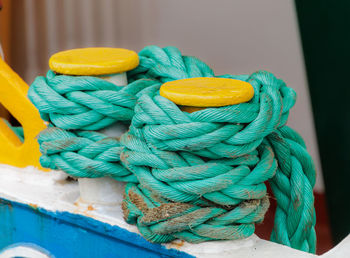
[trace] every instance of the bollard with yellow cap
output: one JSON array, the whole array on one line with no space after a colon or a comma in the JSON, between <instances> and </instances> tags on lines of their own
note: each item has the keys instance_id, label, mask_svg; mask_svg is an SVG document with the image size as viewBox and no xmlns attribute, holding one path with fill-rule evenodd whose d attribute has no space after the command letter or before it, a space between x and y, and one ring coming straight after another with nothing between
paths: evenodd
<instances>
[{"instance_id":1,"label":"bollard with yellow cap","mask_svg":"<svg viewBox=\"0 0 350 258\"><path fill-rule=\"evenodd\" d=\"M247 185L247 191L244 186L240 187L240 179L245 177L249 172L248 164L242 173L237 170L239 161L244 163L247 158L230 157L227 153L222 155L226 150L221 142L223 138L210 142L209 137L215 138L210 133L225 128L225 136L235 133L234 127L227 122L204 122L206 115L201 116L202 121L191 119L197 115L184 114L194 112L203 109L230 106L246 102L252 99L254 95L254 88L250 83L240 80L221 78L199 77L166 82L160 88L159 94L152 92L142 97L135 108L145 115L135 123L131 124L130 130L122 136L121 142L125 147L123 157L127 164L136 167L139 183L127 185L123 207L124 215L128 223L136 224L145 238L150 241L159 242L168 242L167 237L182 239L186 241L197 243L201 241L225 239L236 239L251 236L253 225L240 225L239 221L231 218L230 213L238 217L259 217L248 213L256 209L261 211L260 216L268 206L266 197L262 198L264 193L263 187L257 191L260 195L253 193ZM245 201L254 198L260 199L251 205L250 211L239 210ZM224 148L217 153L211 152L209 144L218 144L218 148ZM213 211L227 206L227 210L222 209L223 213L211 215ZM193 208L195 212L184 212L184 206ZM235 195L235 192L247 192L246 197ZM234 229L236 220L239 228L228 232L225 227ZM158 160L163 161L166 165L159 165ZM142 154L146 155L150 160L145 159ZM153 215L158 212L165 215ZM182 225L192 225L188 228ZM173 103L179 106L182 112ZM147 223L143 222L147 217Z\"/></svg>"},{"instance_id":2,"label":"bollard with yellow cap","mask_svg":"<svg viewBox=\"0 0 350 258\"><path fill-rule=\"evenodd\" d=\"M55 72L60 74L76 76L95 76L113 83L118 87L124 86L128 84L127 79L126 72L137 67L139 61L137 53L131 50L116 48L83 48L79 49L75 49L59 52L55 54L50 58L49 63L50 68ZM84 203L90 204L113 205L117 204L117 200L116 196L123 192L123 183L106 177L100 178L79 178L80 200ZM100 131L108 136L118 138L128 129L125 125L120 123L116 123Z\"/></svg>"}]
</instances>

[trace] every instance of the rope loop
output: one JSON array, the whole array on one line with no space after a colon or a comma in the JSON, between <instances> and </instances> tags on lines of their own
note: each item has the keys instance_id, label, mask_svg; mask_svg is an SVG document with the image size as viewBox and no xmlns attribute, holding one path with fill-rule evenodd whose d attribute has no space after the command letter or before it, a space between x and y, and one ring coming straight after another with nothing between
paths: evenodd
<instances>
[{"instance_id":1,"label":"rope loop","mask_svg":"<svg viewBox=\"0 0 350 258\"><path fill-rule=\"evenodd\" d=\"M231 158L244 155L256 149L262 142L265 137L286 123L290 108L294 105L296 96L295 92L287 87L281 80L277 80L272 74L265 72L257 72L247 78L247 81L253 85L255 92L254 98L248 103L241 104L217 108L207 108L196 112L190 113L183 112L173 103L169 100L159 95L158 88L148 94L142 94L138 100L138 104L135 108L135 114L132 121L132 126L136 128L141 128L143 137L156 148L161 150L176 151L193 151L197 154L208 158L221 157Z\"/></svg>"},{"instance_id":2,"label":"rope loop","mask_svg":"<svg viewBox=\"0 0 350 258\"><path fill-rule=\"evenodd\" d=\"M277 202L277 211L276 209L274 228L271 237L273 241L297 248L304 251L315 253L315 248L316 237L315 228L316 218L314 206L313 188L315 184L315 172L314 165L310 156L306 150L305 145L301 137L293 130L286 126L268 136L268 140L274 149L279 165L276 175L269 181Z\"/></svg>"},{"instance_id":3,"label":"rope loop","mask_svg":"<svg viewBox=\"0 0 350 258\"><path fill-rule=\"evenodd\" d=\"M50 127L41 132L38 138L42 155L40 159L42 166L53 169L59 169L64 171L75 177L87 177L91 178L108 176L118 181L137 182L137 178L120 163L120 155L122 147L117 139L111 138L97 132L89 131L67 131L63 129L55 127Z\"/></svg>"},{"instance_id":4,"label":"rope loop","mask_svg":"<svg viewBox=\"0 0 350 258\"><path fill-rule=\"evenodd\" d=\"M203 62L195 57L182 55L179 49L171 46L163 48L152 45L153 46L148 46L139 52L140 65L128 73L128 80L133 81L139 79L145 79L145 78L158 80L163 83L167 81L198 77L214 77L214 74L211 68Z\"/></svg>"},{"instance_id":5,"label":"rope loop","mask_svg":"<svg viewBox=\"0 0 350 258\"><path fill-rule=\"evenodd\" d=\"M269 206L269 202L266 196L260 200L256 200L245 202L237 206L233 209L228 209L216 207L204 207L183 203L168 202L164 199L155 199L149 191L135 184L129 183L126 187L126 196L122 205L126 222L134 224L137 223L141 233L148 241L161 243L171 241L177 238L193 243L197 243L210 240L232 240L245 238L253 234L255 228L254 223L258 223L262 221L265 213Z\"/></svg>"},{"instance_id":6,"label":"rope loop","mask_svg":"<svg viewBox=\"0 0 350 258\"><path fill-rule=\"evenodd\" d=\"M132 83L125 87L118 86L100 78L88 76L76 76L56 75L52 70L49 70L46 77L41 76L36 78L29 90L28 96L33 103L38 109L42 118L57 127L68 130L100 130L118 121L130 121L134 114L133 109L136 102L136 94L141 90L153 84L155 81L147 80L139 80Z\"/></svg>"}]
</instances>

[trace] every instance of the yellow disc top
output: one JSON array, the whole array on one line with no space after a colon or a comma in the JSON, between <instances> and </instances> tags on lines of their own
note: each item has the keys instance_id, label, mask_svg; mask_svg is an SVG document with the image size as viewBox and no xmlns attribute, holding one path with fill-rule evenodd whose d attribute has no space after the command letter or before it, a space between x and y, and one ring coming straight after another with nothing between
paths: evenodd
<instances>
[{"instance_id":1,"label":"yellow disc top","mask_svg":"<svg viewBox=\"0 0 350 258\"><path fill-rule=\"evenodd\" d=\"M138 56L136 52L130 50L119 48L78 48L80 49L75 49L59 52L51 56L49 63L50 68L55 72L68 75L101 75L121 73L131 70L138 66L139 62Z\"/></svg>"},{"instance_id":2,"label":"yellow disc top","mask_svg":"<svg viewBox=\"0 0 350 258\"><path fill-rule=\"evenodd\" d=\"M193 107L218 107L232 105L247 102L254 96L254 90L252 85L244 81L232 79L220 78L201 77L199 78L195 78L185 79L167 82L162 85L160 89L160 95L172 101L177 105Z\"/></svg>"}]
</instances>

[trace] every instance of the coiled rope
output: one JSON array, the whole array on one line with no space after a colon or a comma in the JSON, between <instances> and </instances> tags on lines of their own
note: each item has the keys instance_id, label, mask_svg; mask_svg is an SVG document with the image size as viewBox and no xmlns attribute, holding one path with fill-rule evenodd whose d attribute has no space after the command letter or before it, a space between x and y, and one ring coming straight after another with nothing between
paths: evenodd
<instances>
[{"instance_id":1,"label":"coiled rope","mask_svg":"<svg viewBox=\"0 0 350 258\"><path fill-rule=\"evenodd\" d=\"M48 71L46 77L37 77L29 89L28 97L38 109L43 120L50 122L50 126L40 134L38 138L41 154L40 162L43 167L62 170L75 177L102 177L109 176L120 181L137 182L136 177L120 164L120 152L122 147L117 139L109 137L103 134L91 130L100 130L119 122L129 124L134 112L134 106L136 102L136 94L143 89L156 83L150 80L138 80L124 87L119 87L112 83L96 77L56 75L53 71Z\"/></svg>"},{"instance_id":2,"label":"coiled rope","mask_svg":"<svg viewBox=\"0 0 350 258\"><path fill-rule=\"evenodd\" d=\"M41 117L46 121L48 121L57 127L68 130L92 130L94 131L102 129L118 121L130 121L135 112L133 111L136 101L135 95L142 89L149 85L148 81L143 80L129 84L127 87L117 87L112 83L97 77L56 75L53 71L49 70L46 77L41 76L37 77L31 86L28 95L30 99L36 106L39 109Z\"/></svg>"},{"instance_id":3,"label":"coiled rope","mask_svg":"<svg viewBox=\"0 0 350 258\"><path fill-rule=\"evenodd\" d=\"M265 182L269 181L277 202L272 240L304 251L315 252L315 215L312 189L315 182L314 166L301 137L286 125L289 111L295 102L295 92L270 73L258 72L248 76L225 75L221 77L243 80L249 82L254 88L254 96L251 102L217 108L208 108L191 113L183 112L174 103L159 95L160 84L167 81L195 77L214 77L213 72L206 64L195 58L183 56L175 47L161 48L150 46L140 52L140 65L128 74L129 84L123 92L131 85L142 85L130 94L138 100L132 104L122 101L124 109L111 108L110 99L103 99L108 105L102 105L99 90L110 90L107 82L91 83L91 77L56 76L50 72L46 78L37 79L30 88L29 97L38 108L43 118L59 128L53 127L40 134L39 141L43 155L41 161L43 165L52 168L60 168L77 177L111 176L117 180L129 182L126 187L123 208L127 222L137 225L142 235L151 242L167 242L177 238L192 242L225 239L241 239L253 234L255 223L261 222L269 205ZM107 138L98 133L80 130L98 130L113 123L111 119L115 121L132 121L129 132L125 133L119 140ZM127 115L126 109L131 110L131 116ZM113 103L119 108L120 102Z\"/></svg>"}]
</instances>

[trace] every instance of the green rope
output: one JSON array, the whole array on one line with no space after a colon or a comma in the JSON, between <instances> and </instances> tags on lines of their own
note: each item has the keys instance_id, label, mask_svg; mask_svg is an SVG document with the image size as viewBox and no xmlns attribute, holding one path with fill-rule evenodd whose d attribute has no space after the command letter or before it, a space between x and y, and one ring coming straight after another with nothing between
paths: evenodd
<instances>
[{"instance_id":1,"label":"green rope","mask_svg":"<svg viewBox=\"0 0 350 258\"><path fill-rule=\"evenodd\" d=\"M50 127L41 133L38 139L41 153L40 162L43 167L62 170L74 177L87 177L92 178L108 176L118 181L137 182L136 177L129 172L120 162L120 155L122 147L117 139L111 138L97 132L89 131L81 131L71 132L55 127Z\"/></svg>"},{"instance_id":2,"label":"green rope","mask_svg":"<svg viewBox=\"0 0 350 258\"><path fill-rule=\"evenodd\" d=\"M155 79L163 82L188 78L203 77L213 77L214 74L211 68L203 62L195 57L189 56L183 56L177 48L173 47L168 47L162 48L155 46L148 46L139 52L140 65L128 73L128 78L129 82L139 79Z\"/></svg>"},{"instance_id":3,"label":"green rope","mask_svg":"<svg viewBox=\"0 0 350 258\"><path fill-rule=\"evenodd\" d=\"M30 88L29 97L38 108L42 117L53 125L40 135L39 141L42 154L41 164L52 169L59 168L76 177L90 177L109 176L117 180L128 182L122 207L126 221L137 226L144 237L153 242L168 242L177 238L196 243L211 240L247 238L254 232L255 224L262 221L269 205L265 183L269 181L277 202L274 227L271 240L308 252L315 252L315 215L312 189L315 182L315 173L313 163L300 136L285 125L288 118L289 111L295 103L296 95L294 91L270 73L262 72L239 76L227 75L219 76L247 81L253 86L255 94L252 100L247 103L217 108L208 108L191 113L183 112L173 103L159 95L159 88L162 82L193 77L213 77L214 73L205 63L193 57L182 56L180 51L173 47L161 48L149 45L139 53L140 65L128 73L129 85L123 90L117 90L98 78L55 75L50 71L46 78L37 79ZM130 131L121 136L120 144L117 139L109 138L99 133L85 130L99 130L117 121L131 121ZM114 97L106 99L104 90ZM123 98L128 95L124 103Z\"/></svg>"},{"instance_id":4,"label":"green rope","mask_svg":"<svg viewBox=\"0 0 350 258\"><path fill-rule=\"evenodd\" d=\"M305 251L314 253L316 246L316 235L315 230L316 216L314 206L313 188L315 184L315 174L314 165L310 156L306 150L305 144L301 137L294 131L290 128L285 126L281 128L276 132L268 137L270 142L273 147L279 166L275 177L270 180L270 184L277 201L277 209L275 215L275 219L274 228L271 237L273 241Z\"/></svg>"},{"instance_id":5,"label":"green rope","mask_svg":"<svg viewBox=\"0 0 350 258\"><path fill-rule=\"evenodd\" d=\"M139 181L139 191L127 190L129 198L125 199L124 209L127 221L136 223L149 241L163 242L164 230L170 239L179 238L193 242L221 239L236 239L240 234L227 234L228 227L237 225L246 226L260 221L261 217L253 217L258 220L251 219L252 214L244 214L250 219L243 221L225 221L231 213L236 214L241 205L255 201L255 208L264 214L266 209L261 208L267 191L263 181L270 180L278 204L272 240L309 252L315 252L315 219L312 190L315 179L315 175L312 161L298 135L285 125L289 110L295 102L295 93L280 80L276 79L273 75L265 72L258 72L245 79L254 86L255 97L248 103L219 108L209 108L189 114L180 110L175 104L159 95L158 91L143 95L139 98L129 132L121 137L121 143L127 147L122 153L122 160L137 177ZM191 209L198 206L210 209L225 208L227 213L214 215L221 223L216 222L213 227L203 232L197 229L196 225L201 228L203 223L211 223L213 219L192 216L186 223L191 227L184 229L175 228L171 231L166 223L153 225L160 219L156 217L147 226L143 221L143 217L150 219L148 214L152 212L152 204L157 209L167 202L191 204ZM181 209L178 214L161 217L162 221L173 221L176 216L183 217ZM148 198L151 203L150 208L143 210L139 200ZM253 232L249 226L239 229L241 236L247 236ZM140 194L146 190L153 194ZM251 163L254 155L255 162ZM167 201L153 201L159 199Z\"/></svg>"},{"instance_id":6,"label":"green rope","mask_svg":"<svg viewBox=\"0 0 350 258\"><path fill-rule=\"evenodd\" d=\"M134 113L133 109L136 102L136 94L143 89L157 83L150 80L139 80L124 87L119 87L107 81L94 77L57 75L50 70L45 77L37 77L29 89L28 97L38 109L42 118L50 123L50 127L42 132L38 137L41 154L40 162L43 167L62 170L75 177L86 177L91 178L108 176L120 181L136 182L135 176L120 163L120 153L121 147L118 139L110 138L103 134L88 130L97 130L106 128L116 122L129 122Z\"/></svg>"},{"instance_id":7,"label":"green rope","mask_svg":"<svg viewBox=\"0 0 350 258\"><path fill-rule=\"evenodd\" d=\"M134 113L134 107L138 95L160 85L158 81L147 79L137 79L140 74L128 75L129 84L124 87L118 87L114 84L96 77L56 75L53 71L48 71L46 77L40 76L35 79L28 91L28 97L38 109L42 118L50 123L50 128L41 133L38 138L42 155L40 162L43 167L62 170L75 177L87 177L91 178L109 176L118 180L134 182L132 173L119 164L119 157L102 155L107 136L96 137L95 132L88 130L100 130L112 125L117 122L129 123ZM172 54L171 59L163 58L163 65L177 71L175 75L179 79L185 76L199 77L209 75L213 76L211 69L201 61L193 57L183 57L178 49L171 46L163 50ZM157 66L155 62L151 64L149 59L141 58L148 63L147 69L143 69L142 73L147 73ZM109 148L121 148L118 139L111 138ZM152 46L148 48L162 52L160 48ZM75 144L73 149L71 142L81 141L79 145Z\"/></svg>"},{"instance_id":8,"label":"green rope","mask_svg":"<svg viewBox=\"0 0 350 258\"><path fill-rule=\"evenodd\" d=\"M120 121L130 121L134 114L133 109L136 102L136 93L148 86L153 82L142 80L137 81L124 87L119 87L112 83L96 77L82 76L74 76L56 75L51 69L45 77L41 76L37 77L31 86L28 95L30 99L39 110L41 117L45 120L60 128L70 130L74 129L85 130L99 130L105 128L114 123Z\"/></svg>"}]
</instances>

